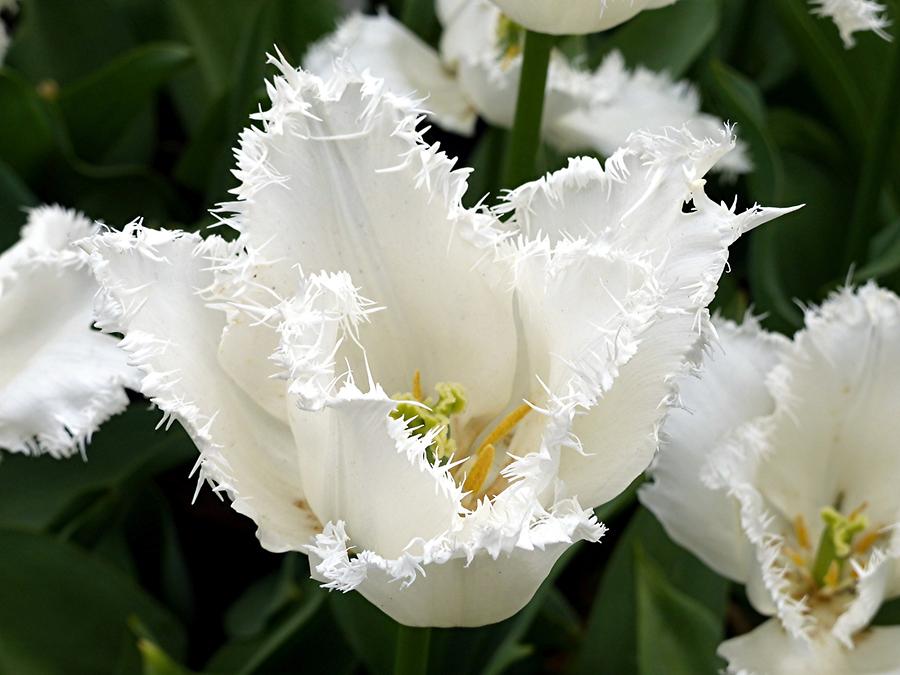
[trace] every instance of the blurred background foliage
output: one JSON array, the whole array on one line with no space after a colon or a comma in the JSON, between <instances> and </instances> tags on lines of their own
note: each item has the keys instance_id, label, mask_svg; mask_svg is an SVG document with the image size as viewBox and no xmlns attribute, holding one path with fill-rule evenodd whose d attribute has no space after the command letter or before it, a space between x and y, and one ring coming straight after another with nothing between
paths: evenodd
<instances>
[{"instance_id":1,"label":"blurred background foliage","mask_svg":"<svg viewBox=\"0 0 900 675\"><path fill-rule=\"evenodd\" d=\"M354 673L391 671L397 627L356 594L325 593L309 580L305 556L268 554L258 546L251 525L205 488L193 500L196 482L188 477L197 453L181 428L154 432L159 415L137 396L128 411L105 425L88 448L87 461L4 456L0 465L0 672L21 674ZM275 43L292 63L299 63L308 44L332 30L346 9L336 0L23 0L19 13L2 14L14 37L0 76L0 250L15 242L27 206L57 202L118 227L141 215L149 225L196 230L213 222L207 211L233 187L231 146L264 96L265 54ZM720 312L737 319L751 306L771 329L791 333L802 324L801 303L818 302L841 282L871 278L900 292L900 136L896 119L878 119L879 99L886 94L898 46L861 33L856 48L845 50L832 23L809 15L807 0L681 0L670 8L641 14L618 29L567 43L594 65L611 49L620 49L631 66L642 64L697 83L706 109L736 123L757 168L735 184L711 178L710 195L740 204L808 205L738 242L715 304ZM759 621L741 592L670 541L650 514L635 504L633 489L598 510L611 529L602 545L572 548L527 608L506 622L481 629L437 631L432 639L432 673L714 673L722 666L714 650L724 636L746 631ZM431 130L428 136L474 169L468 200L499 193L505 132L481 125L474 140ZM407 14L401 0L386 3L425 40L435 43L440 29L426 2ZM540 158L543 171L560 167L566 160L545 147ZM888 604L880 620L900 621L900 608Z\"/></svg>"}]
</instances>

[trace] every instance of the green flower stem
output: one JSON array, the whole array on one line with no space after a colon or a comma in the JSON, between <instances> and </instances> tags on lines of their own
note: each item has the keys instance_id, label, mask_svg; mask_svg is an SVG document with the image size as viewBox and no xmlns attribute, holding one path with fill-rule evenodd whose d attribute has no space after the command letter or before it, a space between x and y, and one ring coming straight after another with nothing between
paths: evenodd
<instances>
[{"instance_id":1,"label":"green flower stem","mask_svg":"<svg viewBox=\"0 0 900 675\"><path fill-rule=\"evenodd\" d=\"M876 105L875 114L865 150L846 246L846 265L861 265L865 263L868 241L877 229L877 212L883 185L890 175L890 161L897 138L897 121L900 116L900 40L895 39L890 47L890 51L884 71L884 82L880 97ZM894 26L900 24L900 2L892 2Z\"/></svg>"},{"instance_id":2,"label":"green flower stem","mask_svg":"<svg viewBox=\"0 0 900 675\"><path fill-rule=\"evenodd\" d=\"M417 628L399 625L395 660L394 675L424 675L427 671L431 628Z\"/></svg>"},{"instance_id":3,"label":"green flower stem","mask_svg":"<svg viewBox=\"0 0 900 675\"><path fill-rule=\"evenodd\" d=\"M544 99L551 49L555 41L555 37L528 30L525 35L524 54L513 128L509 136L504 177L504 186L511 189L534 178L535 163L540 142L540 133Z\"/></svg>"}]
</instances>

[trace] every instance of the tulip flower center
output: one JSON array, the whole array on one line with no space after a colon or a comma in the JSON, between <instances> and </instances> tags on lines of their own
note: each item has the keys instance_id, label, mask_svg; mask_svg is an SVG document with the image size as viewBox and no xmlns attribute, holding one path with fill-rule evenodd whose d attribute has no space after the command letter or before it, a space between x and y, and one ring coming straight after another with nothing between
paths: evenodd
<instances>
[{"instance_id":1,"label":"tulip flower center","mask_svg":"<svg viewBox=\"0 0 900 675\"><path fill-rule=\"evenodd\" d=\"M787 575L794 583L794 598L808 598L812 604L831 603L835 601L848 600L855 594L859 568L864 567L870 549L884 534L883 528L871 526L864 512L868 504L864 503L846 515L840 513L840 498L836 506L826 506L819 512L824 526L815 550L804 516L798 515L793 521L793 539L798 547L785 546L783 552L795 566Z\"/></svg>"},{"instance_id":2,"label":"tulip flower center","mask_svg":"<svg viewBox=\"0 0 900 675\"><path fill-rule=\"evenodd\" d=\"M467 448L459 448L453 433L453 419L465 411L467 399L463 386L457 383L439 382L435 385L435 395L426 397L422 388L420 371L416 370L413 376L411 391L399 394L393 397L399 404L390 412L392 418L405 420L407 430L421 438L428 436L432 439L425 452L430 463L444 465L456 458L461 461L451 470L454 478L467 494L462 504L471 509L482 496L493 497L504 489L507 484L500 472L508 462L506 452L498 457L497 446L507 438L532 409L528 404L521 404L494 424L488 424Z\"/></svg>"},{"instance_id":3,"label":"tulip flower center","mask_svg":"<svg viewBox=\"0 0 900 675\"><path fill-rule=\"evenodd\" d=\"M525 32L524 28L502 14L496 26L497 46L502 64L506 66L523 51Z\"/></svg>"}]
</instances>

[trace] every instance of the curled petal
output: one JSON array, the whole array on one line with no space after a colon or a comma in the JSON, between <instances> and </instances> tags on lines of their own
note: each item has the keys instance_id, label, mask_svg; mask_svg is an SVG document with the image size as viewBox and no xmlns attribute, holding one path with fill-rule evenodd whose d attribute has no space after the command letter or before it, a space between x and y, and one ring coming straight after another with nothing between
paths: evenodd
<instances>
[{"instance_id":1,"label":"curled petal","mask_svg":"<svg viewBox=\"0 0 900 675\"><path fill-rule=\"evenodd\" d=\"M583 510L574 502L563 502L553 511L525 521L522 527L513 527L516 536L506 536L490 518L480 518L466 529L422 542L399 557L388 559L368 551L359 551L352 559L347 552L354 545L343 522L328 523L309 550L312 574L327 587L345 591L356 589L370 601L400 623L417 626L478 626L506 619L527 604L558 558L574 542L579 540L598 541L606 529L596 522L592 512Z\"/></svg>"},{"instance_id":2,"label":"curled petal","mask_svg":"<svg viewBox=\"0 0 900 675\"><path fill-rule=\"evenodd\" d=\"M298 550L320 526L305 504L293 442L288 426L263 410L222 367L218 358L219 343L226 324L226 312L208 302L203 291L216 288L215 267L230 254L232 246L217 237L204 240L194 234L149 230L133 223L121 232L108 232L88 240L93 268L102 288L99 312L104 329L126 334L121 345L144 375L139 388L165 412L165 418L176 419L187 429L200 451L201 476L232 497L234 509L255 520L262 545L273 551Z\"/></svg>"},{"instance_id":3,"label":"curled petal","mask_svg":"<svg viewBox=\"0 0 900 675\"><path fill-rule=\"evenodd\" d=\"M775 366L786 341L776 336L763 332L756 321L748 317L740 327L728 322L717 322L718 343L709 346L699 372L680 379L678 386L682 407L671 411L663 427L660 452L650 470L654 482L643 487L639 494L641 500L659 519L674 540L692 552L718 573L740 582L748 581L752 552L741 527L738 506L724 488L711 481L709 464L721 443L726 442L733 429L744 424L757 416L770 414L775 405L765 385L767 373Z\"/></svg>"}]
</instances>

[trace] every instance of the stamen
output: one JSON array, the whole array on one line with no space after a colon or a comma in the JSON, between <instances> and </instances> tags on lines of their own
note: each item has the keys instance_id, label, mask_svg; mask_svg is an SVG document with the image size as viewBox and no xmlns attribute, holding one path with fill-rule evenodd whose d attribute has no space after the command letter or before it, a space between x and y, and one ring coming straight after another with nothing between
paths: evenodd
<instances>
[{"instance_id":1,"label":"stamen","mask_svg":"<svg viewBox=\"0 0 900 675\"><path fill-rule=\"evenodd\" d=\"M825 587L833 589L838 586L840 579L840 566L837 560L832 560L823 579Z\"/></svg>"},{"instance_id":2,"label":"stamen","mask_svg":"<svg viewBox=\"0 0 900 675\"><path fill-rule=\"evenodd\" d=\"M814 579L819 587L837 585L829 582L835 573L839 581L844 563L853 551L852 546L855 537L869 528L867 518L858 511L854 511L850 516L844 516L832 507L824 507L821 512L821 517L825 524L819 543L812 569ZM836 566L836 572L831 569Z\"/></svg>"},{"instance_id":3,"label":"stamen","mask_svg":"<svg viewBox=\"0 0 900 675\"><path fill-rule=\"evenodd\" d=\"M878 540L882 536L880 530L876 529L863 534L853 545L853 551L857 554L865 554Z\"/></svg>"},{"instance_id":4,"label":"stamen","mask_svg":"<svg viewBox=\"0 0 900 675\"><path fill-rule=\"evenodd\" d=\"M805 568L807 561L804 556L794 549L788 546L784 546L782 550L785 555L799 568Z\"/></svg>"},{"instance_id":5,"label":"stamen","mask_svg":"<svg viewBox=\"0 0 900 675\"><path fill-rule=\"evenodd\" d=\"M812 546L810 535L804 517L801 513L800 515L796 516L793 523L795 534L798 544L804 549L811 550Z\"/></svg>"},{"instance_id":6,"label":"stamen","mask_svg":"<svg viewBox=\"0 0 900 675\"><path fill-rule=\"evenodd\" d=\"M505 437L532 409L530 405L523 403L512 411L505 417L500 422L483 441L476 452L480 454L485 447L496 443Z\"/></svg>"},{"instance_id":7,"label":"stamen","mask_svg":"<svg viewBox=\"0 0 900 675\"><path fill-rule=\"evenodd\" d=\"M489 443L483 446L479 451L476 459L465 479L463 486L463 490L477 496L493 465L495 453L495 449L494 445Z\"/></svg>"},{"instance_id":8,"label":"stamen","mask_svg":"<svg viewBox=\"0 0 900 675\"><path fill-rule=\"evenodd\" d=\"M422 388L421 383L421 374L419 368L414 371L412 382L412 394L415 400L422 403L424 397Z\"/></svg>"}]
</instances>

